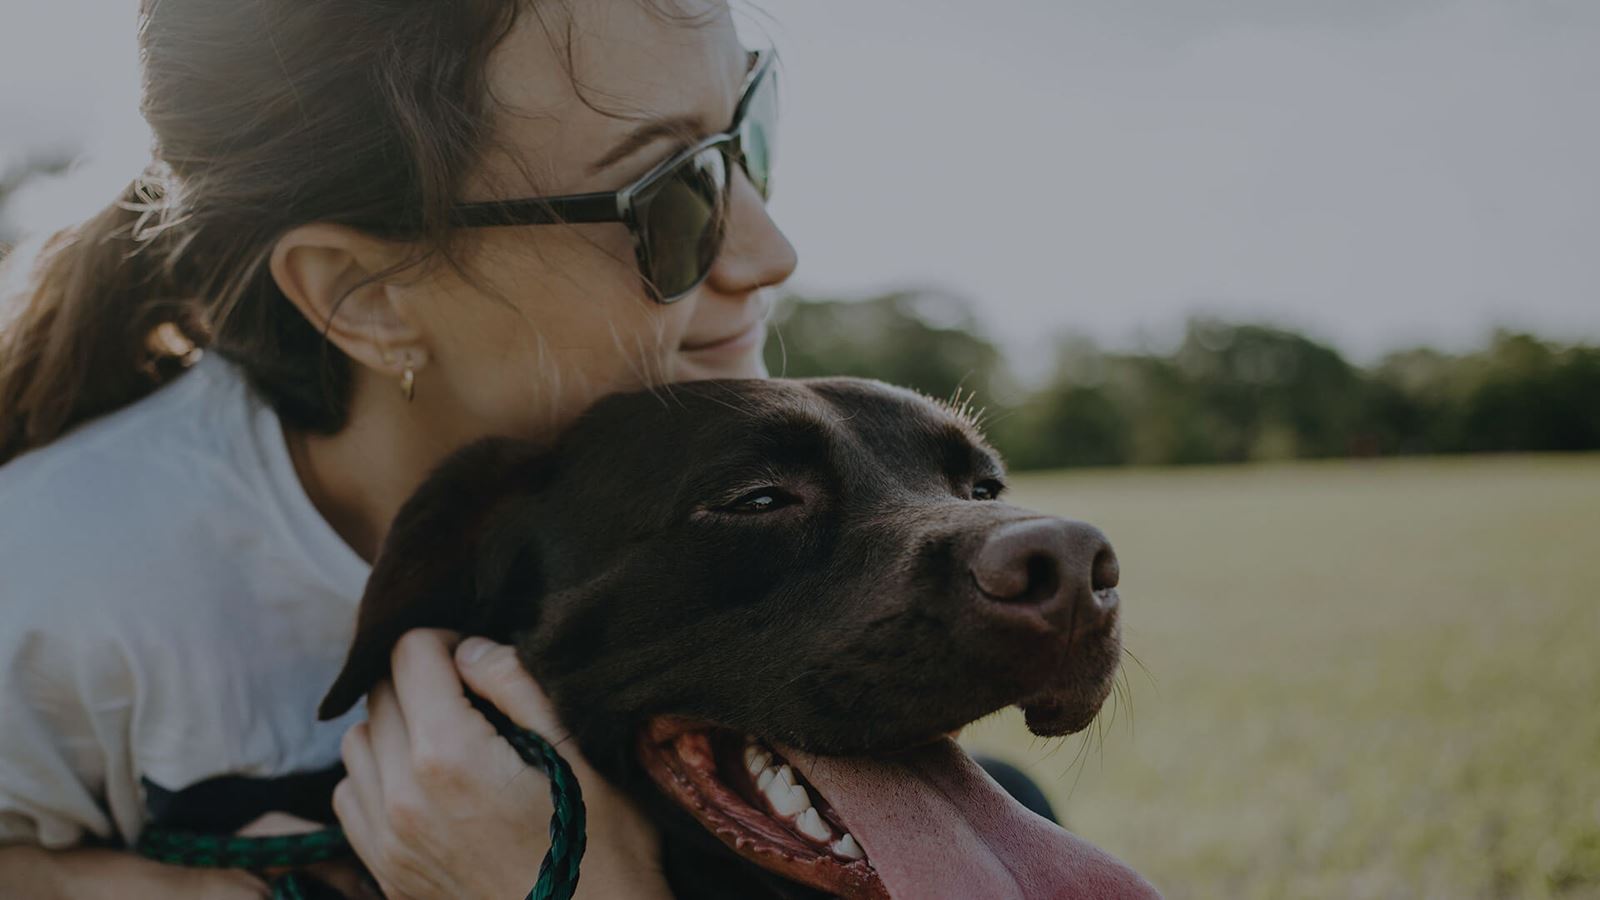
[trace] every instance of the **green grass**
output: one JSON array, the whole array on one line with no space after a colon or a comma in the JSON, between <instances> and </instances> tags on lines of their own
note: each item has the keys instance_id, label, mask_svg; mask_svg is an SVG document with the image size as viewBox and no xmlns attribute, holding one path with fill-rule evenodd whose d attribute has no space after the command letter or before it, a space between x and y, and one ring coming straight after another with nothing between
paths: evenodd
<instances>
[{"instance_id":1,"label":"green grass","mask_svg":"<svg viewBox=\"0 0 1600 900\"><path fill-rule=\"evenodd\" d=\"M1012 711L969 728L966 743L1025 765L1046 787L1074 830L1132 863L1172 898L1385 897L1600 897L1600 456L1319 463L1256 467L1062 473L1016 478L1013 499L1023 505L1093 522L1110 534L1123 564L1124 644L1138 659L1124 665L1124 689L1085 736L1047 742L1030 736Z\"/></svg>"}]
</instances>

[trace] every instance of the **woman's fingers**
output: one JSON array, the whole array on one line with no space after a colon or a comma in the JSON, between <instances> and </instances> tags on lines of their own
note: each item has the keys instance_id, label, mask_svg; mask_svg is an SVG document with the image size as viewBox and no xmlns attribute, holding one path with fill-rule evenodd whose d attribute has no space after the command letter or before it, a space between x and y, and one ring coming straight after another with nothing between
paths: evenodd
<instances>
[{"instance_id":1,"label":"woman's fingers","mask_svg":"<svg viewBox=\"0 0 1600 900\"><path fill-rule=\"evenodd\" d=\"M474 636L461 641L457 633L435 629L415 629L397 641L392 660L393 688L414 754L429 758L442 742L483 731L487 724L466 699L459 687L463 683L507 714L511 719L554 742L565 739L567 733L559 726L551 703L521 665L512 647Z\"/></svg>"},{"instance_id":2,"label":"woman's fingers","mask_svg":"<svg viewBox=\"0 0 1600 900\"><path fill-rule=\"evenodd\" d=\"M486 763L485 755L475 749L476 740L466 735L466 726L457 726L455 731L434 734L430 749L418 745L422 726L412 724L430 719L421 707L427 700L413 693L413 704L408 708L399 700L397 689L389 682L381 682L368 695L368 725L378 801L368 812L386 823L387 830L409 841L428 833L431 825L427 818L442 814L439 793L459 790L471 776L473 767ZM481 720L469 706L466 712ZM502 748L489 748L489 759L495 751Z\"/></svg>"},{"instance_id":3,"label":"woman's fingers","mask_svg":"<svg viewBox=\"0 0 1600 900\"><path fill-rule=\"evenodd\" d=\"M460 678L468 687L498 708L516 723L539 734L553 745L566 740L567 734L558 722L552 704L537 684L521 665L514 648L477 637L469 637L456 648L456 666Z\"/></svg>"},{"instance_id":4,"label":"woman's fingers","mask_svg":"<svg viewBox=\"0 0 1600 900\"><path fill-rule=\"evenodd\" d=\"M367 799L358 796L359 790L348 776L337 784L333 796L333 809L343 829L347 840L359 859L368 864L369 870L378 881L384 895L393 900L401 895L386 882L388 866L384 864L386 849L382 833L367 808Z\"/></svg>"},{"instance_id":5,"label":"woman's fingers","mask_svg":"<svg viewBox=\"0 0 1600 900\"><path fill-rule=\"evenodd\" d=\"M348 794L351 803L359 804L363 820L371 821L381 812L383 797L381 774L370 737L370 722L364 721L352 726L344 735L341 746L341 756L345 766L348 785L341 783Z\"/></svg>"},{"instance_id":6,"label":"woman's fingers","mask_svg":"<svg viewBox=\"0 0 1600 900\"><path fill-rule=\"evenodd\" d=\"M390 849L383 841L383 831L377 824L385 820L384 808L386 803L379 766L371 737L371 719L354 724L345 734L341 743L341 756L348 774L335 787L332 800L333 809L353 850L360 859L372 862ZM388 867L374 865L371 870L381 881ZM345 890L346 897L362 896ZM385 891L392 899L400 894ZM387 718L392 719L395 712L391 709Z\"/></svg>"},{"instance_id":7,"label":"woman's fingers","mask_svg":"<svg viewBox=\"0 0 1600 900\"><path fill-rule=\"evenodd\" d=\"M376 685L368 696L365 746L371 755L379 796L405 791L411 764L410 750L411 740L404 712L397 701L393 686L387 680Z\"/></svg>"},{"instance_id":8,"label":"woman's fingers","mask_svg":"<svg viewBox=\"0 0 1600 900\"><path fill-rule=\"evenodd\" d=\"M651 895L665 895L659 872L659 840L651 826L624 797L596 776L566 739L547 697L520 664L513 648L478 639L462 642L457 655L457 635L441 631L408 632L393 656L393 681L376 686L367 699L368 722L351 728L342 751L349 774L335 790L334 805L353 846L390 898L426 899L525 895L549 846L550 797L548 780L524 761L465 698L469 690L485 698L513 720L557 744L583 784L591 829L586 879L590 896L643 896L616 877L641 871L651 879Z\"/></svg>"},{"instance_id":9,"label":"woman's fingers","mask_svg":"<svg viewBox=\"0 0 1600 900\"><path fill-rule=\"evenodd\" d=\"M452 653L460 639L458 633L435 629L415 629L402 636L392 653L392 674L394 695L403 711L413 753L421 759L437 759L451 747L462 744L461 738L484 738L493 732L471 706L461 689L461 679L452 660Z\"/></svg>"},{"instance_id":10,"label":"woman's fingers","mask_svg":"<svg viewBox=\"0 0 1600 900\"><path fill-rule=\"evenodd\" d=\"M457 637L450 632L409 632L393 656L393 680L374 687L367 699L368 721L348 731L342 752L349 773L335 791L335 809L346 826L352 846L391 897L423 899L525 895L537 872L538 862L548 845L548 823L551 810L547 780L518 757L517 753L465 699L465 689L451 656Z\"/></svg>"},{"instance_id":11,"label":"woman's fingers","mask_svg":"<svg viewBox=\"0 0 1600 900\"><path fill-rule=\"evenodd\" d=\"M521 664L514 648L472 636L456 647L456 664L463 682L517 723L541 735L554 746L576 774L582 787L589 825L590 853L586 858L594 871L579 894L589 897L671 897L661 870L658 834L630 800L599 776L582 756L566 729L560 724L552 702Z\"/></svg>"}]
</instances>

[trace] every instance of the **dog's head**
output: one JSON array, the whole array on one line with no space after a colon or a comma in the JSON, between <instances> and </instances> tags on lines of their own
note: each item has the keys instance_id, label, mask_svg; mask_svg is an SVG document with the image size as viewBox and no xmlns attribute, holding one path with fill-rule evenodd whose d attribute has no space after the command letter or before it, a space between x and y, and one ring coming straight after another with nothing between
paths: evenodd
<instances>
[{"instance_id":1,"label":"dog's head","mask_svg":"<svg viewBox=\"0 0 1600 900\"><path fill-rule=\"evenodd\" d=\"M944 735L1002 707L1020 705L1035 733L1060 736L1086 727L1110 691L1120 654L1116 558L1102 534L1089 526L1028 512L1005 503L1002 464L963 414L916 394L868 380L702 382L604 399L548 449L508 440L484 441L450 458L404 507L393 525L362 602L354 646L321 711L336 716L387 673L391 647L411 627L445 627L513 642L595 768L645 803L669 842L715 855L770 895L803 895L807 889L851 897L1001 896L1000 889L1053 896L1114 896L1143 884L1114 861L1013 804Z\"/></svg>"}]
</instances>

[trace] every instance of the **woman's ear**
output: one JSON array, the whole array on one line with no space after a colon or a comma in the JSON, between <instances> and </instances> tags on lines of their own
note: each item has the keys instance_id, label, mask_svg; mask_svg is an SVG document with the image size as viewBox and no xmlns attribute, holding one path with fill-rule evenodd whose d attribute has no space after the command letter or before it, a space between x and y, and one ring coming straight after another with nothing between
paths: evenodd
<instances>
[{"instance_id":1,"label":"woman's ear","mask_svg":"<svg viewBox=\"0 0 1600 900\"><path fill-rule=\"evenodd\" d=\"M314 223L295 227L280 238L274 246L269 263L271 274L282 292L317 330L321 331L351 359L379 371L390 372L397 368L395 348L407 348L413 359L426 356L425 334L390 288L386 279L407 261L405 246L378 238L351 227L327 223Z\"/></svg>"},{"instance_id":2,"label":"woman's ear","mask_svg":"<svg viewBox=\"0 0 1600 900\"><path fill-rule=\"evenodd\" d=\"M545 469L541 450L533 444L509 438L489 438L469 446L448 458L402 507L388 533L361 600L353 642L343 668L318 709L324 721L342 714L390 672L391 653L402 634L414 628L444 628L506 641L514 630L529 627L537 621L540 573L533 530L541 518L534 504Z\"/></svg>"}]
</instances>

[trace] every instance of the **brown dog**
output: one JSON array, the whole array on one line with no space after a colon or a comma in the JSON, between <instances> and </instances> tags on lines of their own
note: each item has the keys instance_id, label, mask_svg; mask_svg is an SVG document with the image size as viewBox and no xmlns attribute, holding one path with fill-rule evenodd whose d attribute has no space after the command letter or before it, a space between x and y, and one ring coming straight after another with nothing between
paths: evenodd
<instances>
[{"instance_id":1,"label":"brown dog","mask_svg":"<svg viewBox=\"0 0 1600 900\"><path fill-rule=\"evenodd\" d=\"M595 768L638 800L662 831L669 878L680 897L1032 898L1153 896L1153 890L1127 867L1011 801L945 734L1003 707L1019 704L1038 735L1062 735L1086 728L1107 696L1120 658L1116 558L1104 537L1090 526L1028 512L1001 501L1004 473L998 458L963 414L911 392L861 379L702 382L605 399L549 448L495 439L465 449L442 466L397 516L367 589L350 658L321 708L325 718L342 713L386 673L392 646L411 627L444 627L513 642Z\"/></svg>"}]
</instances>

